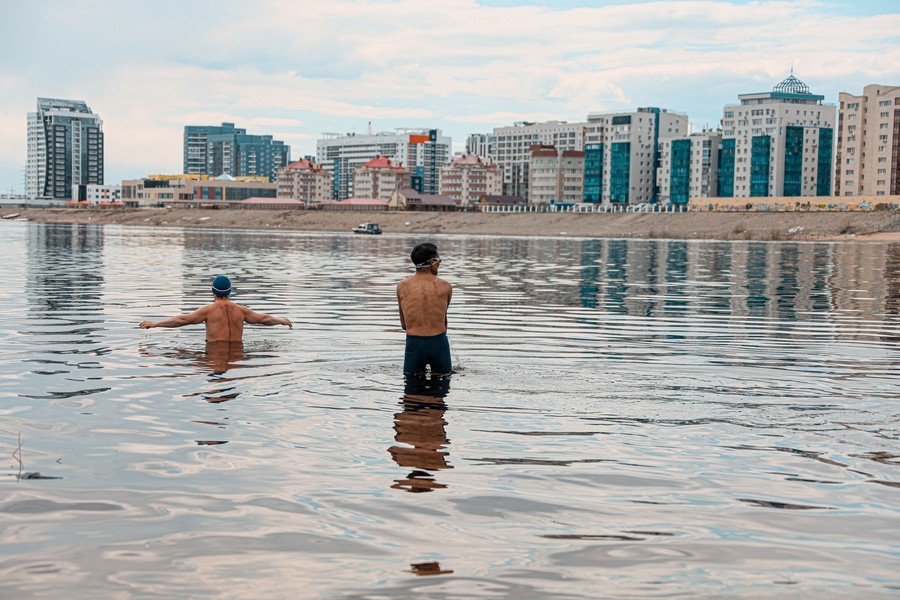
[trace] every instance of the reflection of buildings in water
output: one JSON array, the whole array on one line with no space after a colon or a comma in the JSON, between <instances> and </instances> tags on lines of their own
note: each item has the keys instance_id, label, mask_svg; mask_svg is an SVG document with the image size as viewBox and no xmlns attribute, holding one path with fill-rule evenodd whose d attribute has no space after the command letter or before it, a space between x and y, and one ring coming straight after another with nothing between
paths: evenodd
<instances>
[{"instance_id":1,"label":"reflection of buildings in water","mask_svg":"<svg viewBox=\"0 0 900 600\"><path fill-rule=\"evenodd\" d=\"M430 472L454 468L446 462L449 452L441 450L449 444L445 429L447 422L443 417L447 408L444 399L449 393L450 378L434 377L430 379L422 377L407 377L403 398L399 401L404 410L394 415L395 440L404 446L393 445L388 449L394 461L402 467L408 467L413 469L404 479L396 480L391 487L412 492L426 492L446 488L445 484L438 483Z\"/></svg>"},{"instance_id":2,"label":"reflection of buildings in water","mask_svg":"<svg viewBox=\"0 0 900 600\"><path fill-rule=\"evenodd\" d=\"M676 312L681 314L688 306L687 297L689 257L688 252L688 243L683 240L672 240L665 243L665 283L663 308L666 313Z\"/></svg>"},{"instance_id":3,"label":"reflection of buildings in water","mask_svg":"<svg viewBox=\"0 0 900 600\"><path fill-rule=\"evenodd\" d=\"M580 284L579 289L582 306L588 308L596 308L598 304L598 292L599 294L598 279L600 274L599 263L602 248L600 240L584 240L581 244L581 258L580 256L581 271Z\"/></svg>"},{"instance_id":4,"label":"reflection of buildings in water","mask_svg":"<svg viewBox=\"0 0 900 600\"><path fill-rule=\"evenodd\" d=\"M748 242L731 242L730 247L731 260L730 275L730 313L735 316L750 316L775 320L795 319L813 312L830 310L831 302L831 292L826 283L829 269L831 251L828 246L811 244Z\"/></svg>"},{"instance_id":5,"label":"reflection of buildings in water","mask_svg":"<svg viewBox=\"0 0 900 600\"><path fill-rule=\"evenodd\" d=\"M835 244L832 260L833 266L828 279L828 284L833 291L835 310L852 314L857 318L866 320L881 319L888 314L892 296L896 299L897 285L897 265L891 261L896 260L897 250L895 245L869 244Z\"/></svg>"},{"instance_id":6,"label":"reflection of buildings in water","mask_svg":"<svg viewBox=\"0 0 900 600\"><path fill-rule=\"evenodd\" d=\"M611 312L624 314L628 312L625 302L629 288L627 284L629 273L628 255L629 241L625 240L611 240L607 242L607 251L605 263L606 267L604 281L604 299L603 306Z\"/></svg>"},{"instance_id":7,"label":"reflection of buildings in water","mask_svg":"<svg viewBox=\"0 0 900 600\"><path fill-rule=\"evenodd\" d=\"M900 244L888 244L886 252L886 257L884 273L884 277L886 290L885 295L886 299L885 314L895 316L900 315Z\"/></svg>"},{"instance_id":8,"label":"reflection of buildings in water","mask_svg":"<svg viewBox=\"0 0 900 600\"><path fill-rule=\"evenodd\" d=\"M103 255L104 235L102 226L56 224L41 224L29 227L26 294L34 312L39 313L46 311L63 311L77 308L79 313L92 313L101 311L100 298L104 282L103 273Z\"/></svg>"}]
</instances>

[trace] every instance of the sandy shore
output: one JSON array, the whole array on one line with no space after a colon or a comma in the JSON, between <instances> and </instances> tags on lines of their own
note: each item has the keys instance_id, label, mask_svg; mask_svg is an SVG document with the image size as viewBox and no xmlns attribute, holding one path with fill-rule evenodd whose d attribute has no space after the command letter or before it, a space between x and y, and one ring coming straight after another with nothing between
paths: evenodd
<instances>
[{"instance_id":1,"label":"sandy shore","mask_svg":"<svg viewBox=\"0 0 900 600\"><path fill-rule=\"evenodd\" d=\"M348 232L353 226L366 221L378 222L386 233L432 233L519 236L552 236L618 238L655 238L738 240L827 240L889 242L900 242L900 211L862 212L832 212L728 213L721 212L609 214L605 213L526 213L514 214L324 211L209 210L197 209L132 209L94 210L57 208L33 209L2 208L0 216L39 222L109 224L140 226L236 228Z\"/></svg>"}]
</instances>

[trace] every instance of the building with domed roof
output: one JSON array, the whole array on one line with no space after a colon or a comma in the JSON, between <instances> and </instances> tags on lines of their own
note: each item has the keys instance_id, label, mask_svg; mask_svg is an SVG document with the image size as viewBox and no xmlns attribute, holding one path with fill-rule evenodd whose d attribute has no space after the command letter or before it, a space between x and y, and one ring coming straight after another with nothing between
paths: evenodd
<instances>
[{"instance_id":1,"label":"building with domed roof","mask_svg":"<svg viewBox=\"0 0 900 600\"><path fill-rule=\"evenodd\" d=\"M811 93L810 88L792 73L771 91L739 95L739 104L724 106L722 144L718 158L717 197L795 197L828 196L833 195L834 149L837 107L824 103L824 96Z\"/></svg>"}]
</instances>

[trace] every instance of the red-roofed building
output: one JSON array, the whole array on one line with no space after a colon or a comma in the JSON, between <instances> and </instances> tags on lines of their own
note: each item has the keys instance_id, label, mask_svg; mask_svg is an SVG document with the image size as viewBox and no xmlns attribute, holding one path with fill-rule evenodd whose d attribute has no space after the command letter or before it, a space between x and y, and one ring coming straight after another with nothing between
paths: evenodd
<instances>
[{"instance_id":1,"label":"red-roofed building","mask_svg":"<svg viewBox=\"0 0 900 600\"><path fill-rule=\"evenodd\" d=\"M398 188L410 186L410 170L402 165L402 163L392 161L386 157L380 155L357 168L353 176L353 194L357 197L366 197L388 202L393 194Z\"/></svg>"},{"instance_id":2,"label":"red-roofed building","mask_svg":"<svg viewBox=\"0 0 900 600\"><path fill-rule=\"evenodd\" d=\"M291 198L299 200L308 205L332 197L332 176L319 165L306 158L294 162L278 170L277 185L277 198Z\"/></svg>"},{"instance_id":3,"label":"red-roofed building","mask_svg":"<svg viewBox=\"0 0 900 600\"><path fill-rule=\"evenodd\" d=\"M459 203L461 207L469 207L474 205L482 195L501 195L503 181L502 170L492 162L490 158L483 158L473 155L469 155L460 158L441 168L440 193L452 198Z\"/></svg>"}]
</instances>

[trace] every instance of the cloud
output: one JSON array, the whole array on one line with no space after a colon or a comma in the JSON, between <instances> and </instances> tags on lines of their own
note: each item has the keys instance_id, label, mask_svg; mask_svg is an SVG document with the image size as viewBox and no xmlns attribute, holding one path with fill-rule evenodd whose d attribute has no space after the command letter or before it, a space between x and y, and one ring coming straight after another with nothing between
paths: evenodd
<instances>
[{"instance_id":1,"label":"cloud","mask_svg":"<svg viewBox=\"0 0 900 600\"><path fill-rule=\"evenodd\" d=\"M25 116L38 96L84 98L103 118L107 138L106 171L111 179L180 168L183 125L232 122L254 133L270 133L292 144L294 156L313 153L316 139L322 131L364 131L370 120L380 130L403 126L440 127L461 146L469 132L482 132L520 120L582 120L590 112L657 106L688 113L696 123L718 123L723 105L735 102L738 93L768 90L794 66L799 77L834 103L840 90L859 91L868 83L900 84L900 11L895 10L842 12L835 5L812 0L596 2L601 5L554 9L535 5L489 6L477 1L425 2L418 0L332 0L315 6L291 0L269 0L258 3L162 0L149 6L105 0L84 0L77 7L53 0L23 9L11 8L0 26L0 52L7 57L0 83L0 189L20 185L20 168L25 156ZM29 44L26 33L39 25L44 32L41 45Z\"/></svg>"}]
</instances>

